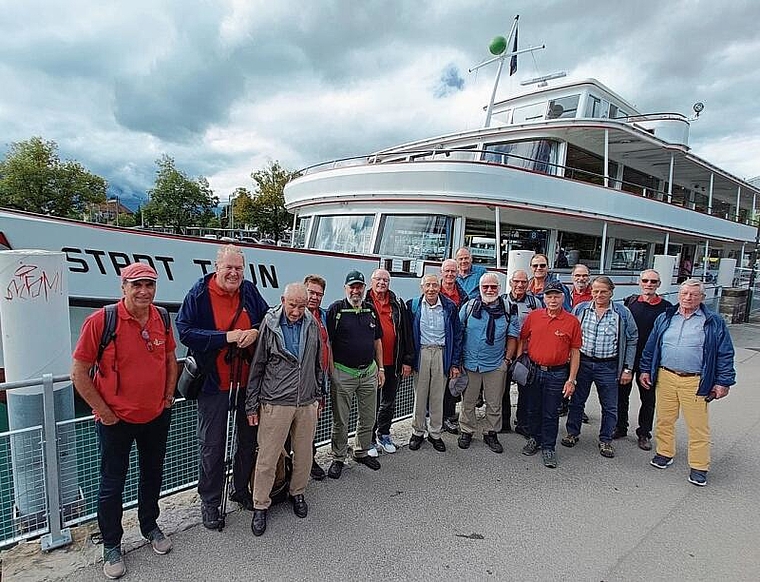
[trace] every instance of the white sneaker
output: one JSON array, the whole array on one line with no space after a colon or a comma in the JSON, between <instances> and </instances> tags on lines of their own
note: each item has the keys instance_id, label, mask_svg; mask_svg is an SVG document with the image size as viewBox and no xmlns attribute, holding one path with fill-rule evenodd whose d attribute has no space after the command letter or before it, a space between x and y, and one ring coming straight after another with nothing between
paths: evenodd
<instances>
[{"instance_id":1,"label":"white sneaker","mask_svg":"<svg viewBox=\"0 0 760 582\"><path fill-rule=\"evenodd\" d=\"M378 456L378 451L375 444L371 444L366 454L370 457L377 458Z\"/></svg>"},{"instance_id":2,"label":"white sneaker","mask_svg":"<svg viewBox=\"0 0 760 582\"><path fill-rule=\"evenodd\" d=\"M395 453L397 450L397 448L390 438L390 435L381 435L378 440L378 443L386 453Z\"/></svg>"}]
</instances>

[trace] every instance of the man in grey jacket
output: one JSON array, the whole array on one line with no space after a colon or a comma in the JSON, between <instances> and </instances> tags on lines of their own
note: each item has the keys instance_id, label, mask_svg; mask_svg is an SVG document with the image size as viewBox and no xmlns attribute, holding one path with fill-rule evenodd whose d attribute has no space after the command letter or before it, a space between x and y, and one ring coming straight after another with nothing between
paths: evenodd
<instances>
[{"instance_id":1,"label":"man in grey jacket","mask_svg":"<svg viewBox=\"0 0 760 582\"><path fill-rule=\"evenodd\" d=\"M259 449L255 472L253 493L254 513L251 527L254 535L261 536L266 529L267 510L271 504L270 494L274 481L277 462L289 434L294 455L292 476L290 483L290 497L296 517L305 518L308 512L308 506L304 498L304 492L308 481L312 457L312 446L318 415L319 400L322 396L320 355L321 349L319 327L307 308L307 289L302 283L291 283L285 287L280 306L270 309L261 323L259 339L251 366L246 399L246 413L251 426L258 425L258 441Z\"/></svg>"}]
</instances>

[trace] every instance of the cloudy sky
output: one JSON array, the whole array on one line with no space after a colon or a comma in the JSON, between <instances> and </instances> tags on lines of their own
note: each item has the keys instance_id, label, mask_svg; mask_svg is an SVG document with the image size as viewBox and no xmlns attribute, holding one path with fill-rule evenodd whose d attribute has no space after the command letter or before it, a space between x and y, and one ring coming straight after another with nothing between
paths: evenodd
<instances>
[{"instance_id":1,"label":"cloudy sky","mask_svg":"<svg viewBox=\"0 0 760 582\"><path fill-rule=\"evenodd\" d=\"M691 112L692 103L702 101L707 107L690 131L693 152L745 179L760 175L760 121L758 64L760 60L760 3L755 0L639 0L622 3L587 0L468 1L462 0L310 0L129 0L0 0L0 156L10 143L38 136L58 142L62 159L76 159L101 176L133 207L153 183L156 158L165 153L175 158L177 167L192 176L205 175L222 201L238 186L251 187L250 173L275 160L292 170L331 159L359 155L398 143L480 126L495 74L493 67L470 74L467 69L487 58L490 38L508 33L514 15L520 13L520 47L546 43L546 50L521 57L516 75L501 82L500 99L519 89L519 80L564 69L570 78L596 77L644 112Z\"/></svg>"}]
</instances>

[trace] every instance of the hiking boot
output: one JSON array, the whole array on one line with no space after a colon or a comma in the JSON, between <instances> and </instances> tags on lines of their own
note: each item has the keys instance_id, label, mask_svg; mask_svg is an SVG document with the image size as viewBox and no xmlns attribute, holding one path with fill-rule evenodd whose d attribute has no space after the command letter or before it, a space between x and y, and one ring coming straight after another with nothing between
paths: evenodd
<instances>
[{"instance_id":1,"label":"hiking boot","mask_svg":"<svg viewBox=\"0 0 760 582\"><path fill-rule=\"evenodd\" d=\"M220 524L220 517L219 508L216 506L209 506L204 504L201 508L203 525L205 528L213 530L218 529Z\"/></svg>"},{"instance_id":2,"label":"hiking boot","mask_svg":"<svg viewBox=\"0 0 760 582\"><path fill-rule=\"evenodd\" d=\"M688 480L691 483L698 486L703 487L707 485L707 471L695 469L691 468Z\"/></svg>"},{"instance_id":3,"label":"hiking boot","mask_svg":"<svg viewBox=\"0 0 760 582\"><path fill-rule=\"evenodd\" d=\"M645 436L639 436L638 439L638 447L642 450L646 451L650 451L652 448L651 439Z\"/></svg>"},{"instance_id":4,"label":"hiking boot","mask_svg":"<svg viewBox=\"0 0 760 582\"><path fill-rule=\"evenodd\" d=\"M522 454L527 456L531 456L536 454L539 450L538 444L534 438L530 437L522 449Z\"/></svg>"},{"instance_id":5,"label":"hiking boot","mask_svg":"<svg viewBox=\"0 0 760 582\"><path fill-rule=\"evenodd\" d=\"M328 476L332 479L339 479L342 473L344 465L343 461L334 460L331 464L327 472Z\"/></svg>"},{"instance_id":6,"label":"hiking boot","mask_svg":"<svg viewBox=\"0 0 760 582\"><path fill-rule=\"evenodd\" d=\"M615 454L614 448L611 442L599 442L598 447L601 455L606 458L614 458Z\"/></svg>"},{"instance_id":7,"label":"hiking boot","mask_svg":"<svg viewBox=\"0 0 760 582\"><path fill-rule=\"evenodd\" d=\"M369 468L373 470L380 470L381 466L379 462L376 458L369 456L365 456L361 457L354 457L354 460L359 463L363 464Z\"/></svg>"},{"instance_id":8,"label":"hiking boot","mask_svg":"<svg viewBox=\"0 0 760 582\"><path fill-rule=\"evenodd\" d=\"M649 463L654 467L660 469L665 469L673 463L673 458L658 454L657 453Z\"/></svg>"},{"instance_id":9,"label":"hiking boot","mask_svg":"<svg viewBox=\"0 0 760 582\"><path fill-rule=\"evenodd\" d=\"M547 449L542 449L542 458L544 466L548 468L557 468L557 461L556 454L555 450Z\"/></svg>"},{"instance_id":10,"label":"hiking boot","mask_svg":"<svg viewBox=\"0 0 760 582\"><path fill-rule=\"evenodd\" d=\"M470 446L472 438L472 433L462 432L457 441L459 449L468 449Z\"/></svg>"},{"instance_id":11,"label":"hiking boot","mask_svg":"<svg viewBox=\"0 0 760 582\"><path fill-rule=\"evenodd\" d=\"M427 440L432 444L434 449L439 452L446 452L446 447L444 441L440 438L435 438L429 435L428 434Z\"/></svg>"},{"instance_id":12,"label":"hiking boot","mask_svg":"<svg viewBox=\"0 0 760 582\"><path fill-rule=\"evenodd\" d=\"M409 449L413 451L419 450L424 440L423 436L413 434L410 438L409 445Z\"/></svg>"},{"instance_id":13,"label":"hiking boot","mask_svg":"<svg viewBox=\"0 0 760 582\"><path fill-rule=\"evenodd\" d=\"M155 553L161 555L167 554L172 548L172 543L170 538L164 535L160 528L157 527L149 533L146 537L150 542L152 548Z\"/></svg>"},{"instance_id":14,"label":"hiking boot","mask_svg":"<svg viewBox=\"0 0 760 582\"><path fill-rule=\"evenodd\" d=\"M103 572L106 578L113 580L122 577L126 572L125 562L124 562L120 546L110 548L104 548L103 556L104 563L103 568Z\"/></svg>"},{"instance_id":15,"label":"hiking boot","mask_svg":"<svg viewBox=\"0 0 760 582\"><path fill-rule=\"evenodd\" d=\"M577 444L579 440L579 436L577 435L568 434L561 439L561 444L566 447L571 448Z\"/></svg>"},{"instance_id":16,"label":"hiking boot","mask_svg":"<svg viewBox=\"0 0 760 582\"><path fill-rule=\"evenodd\" d=\"M447 432L451 434L458 434L458 423L455 422L449 419L444 419L443 424L443 429Z\"/></svg>"},{"instance_id":17,"label":"hiking boot","mask_svg":"<svg viewBox=\"0 0 760 582\"><path fill-rule=\"evenodd\" d=\"M390 435L380 435L378 439L378 445L383 448L381 449L386 453L392 454L396 452L397 448L395 444L391 441Z\"/></svg>"},{"instance_id":18,"label":"hiking boot","mask_svg":"<svg viewBox=\"0 0 760 582\"><path fill-rule=\"evenodd\" d=\"M483 435L483 440L486 445L495 453L503 453L503 447L499 441L495 432L491 431Z\"/></svg>"},{"instance_id":19,"label":"hiking boot","mask_svg":"<svg viewBox=\"0 0 760 582\"><path fill-rule=\"evenodd\" d=\"M310 473L311 478L315 480L320 481L324 480L326 476L324 469L313 459L311 468Z\"/></svg>"}]
</instances>

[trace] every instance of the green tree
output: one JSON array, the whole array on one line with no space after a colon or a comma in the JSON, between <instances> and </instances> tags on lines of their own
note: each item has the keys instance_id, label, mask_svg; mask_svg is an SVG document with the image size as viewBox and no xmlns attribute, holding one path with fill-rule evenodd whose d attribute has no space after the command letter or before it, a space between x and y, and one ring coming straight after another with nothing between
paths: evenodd
<instances>
[{"instance_id":1,"label":"green tree","mask_svg":"<svg viewBox=\"0 0 760 582\"><path fill-rule=\"evenodd\" d=\"M193 226L204 226L215 217L213 210L218 204L218 198L214 196L206 178L202 176L192 180L183 172L176 169L174 159L165 154L155 162L158 166L154 187L148 192L151 200L143 207L146 223L151 224L159 224L173 227L176 233L181 233L184 227Z\"/></svg>"},{"instance_id":2,"label":"green tree","mask_svg":"<svg viewBox=\"0 0 760 582\"><path fill-rule=\"evenodd\" d=\"M26 141L12 143L5 157L0 163L0 206L15 208L32 212L72 218L81 218L86 212L90 204L106 201L107 180L87 171L79 162L71 160L61 161L58 154L58 147L55 141L47 141L35 136Z\"/></svg>"},{"instance_id":3,"label":"green tree","mask_svg":"<svg viewBox=\"0 0 760 582\"><path fill-rule=\"evenodd\" d=\"M251 215L252 211L251 205L253 196L247 188L239 187L230 195L230 203L225 214L225 228L242 228L247 223L246 218Z\"/></svg>"},{"instance_id":4,"label":"green tree","mask_svg":"<svg viewBox=\"0 0 760 582\"><path fill-rule=\"evenodd\" d=\"M240 211L241 217L245 222L257 228L261 234L270 235L276 242L281 239L285 230L290 227L292 218L285 208L283 191L286 184L300 174L296 171L292 171L282 168L278 161L269 163L266 169L253 172L251 176L255 184L254 196L250 205L246 205L245 212Z\"/></svg>"}]
</instances>

